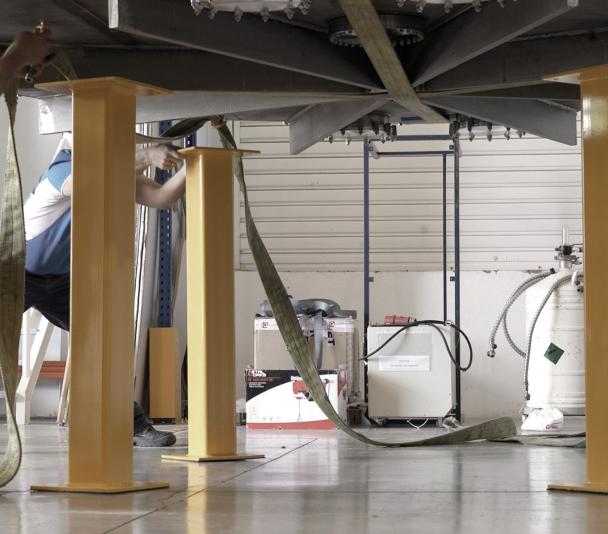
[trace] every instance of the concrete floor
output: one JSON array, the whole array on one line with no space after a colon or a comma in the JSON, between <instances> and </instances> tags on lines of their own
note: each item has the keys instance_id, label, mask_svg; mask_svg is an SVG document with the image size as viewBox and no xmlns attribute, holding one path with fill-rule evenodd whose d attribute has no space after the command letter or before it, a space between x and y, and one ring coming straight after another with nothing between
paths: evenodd
<instances>
[{"instance_id":1,"label":"concrete floor","mask_svg":"<svg viewBox=\"0 0 608 534\"><path fill-rule=\"evenodd\" d=\"M335 431L247 431L239 427L240 450L268 455L266 459L232 463L189 464L160 460L160 449L135 449L135 481L169 481L172 489L112 496L30 493L30 484L56 484L65 482L67 462L66 429L39 423L23 428L25 456L18 478L0 491L0 533L89 533L106 532L147 534L162 533L236 533L243 534L392 533L433 534L437 533L498 534L599 534L608 532L608 496L546 492L547 484L585 480L585 450L488 443L476 443L459 446L406 449L382 449L364 446ZM438 431L393 428L369 430L378 437L412 438ZM185 427L176 427L178 440L175 452L184 451L187 437ZM0 451L5 446L5 427L0 424Z\"/></svg>"}]
</instances>

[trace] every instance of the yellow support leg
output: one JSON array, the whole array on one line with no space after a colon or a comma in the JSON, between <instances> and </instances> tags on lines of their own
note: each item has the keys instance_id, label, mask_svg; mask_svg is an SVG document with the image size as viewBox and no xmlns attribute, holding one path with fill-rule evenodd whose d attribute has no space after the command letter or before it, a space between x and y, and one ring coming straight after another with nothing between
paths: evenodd
<instances>
[{"instance_id":1,"label":"yellow support leg","mask_svg":"<svg viewBox=\"0 0 608 534\"><path fill-rule=\"evenodd\" d=\"M171 327L159 327L157 328L149 328L149 342L148 346L149 358L149 418L154 419L174 419L177 425L181 422L181 359L179 355L179 344L177 328Z\"/></svg>"},{"instance_id":2,"label":"yellow support leg","mask_svg":"<svg viewBox=\"0 0 608 534\"><path fill-rule=\"evenodd\" d=\"M608 299L608 285L606 281L606 267L608 263L608 228L606 214L608 197L608 64L571 73L549 76L549 80L581 84L583 135L584 260L585 314L585 353L587 480L583 485L550 485L548 489L557 490L608 494L608 419L605 414L608 403L608 333L605 316Z\"/></svg>"},{"instance_id":3,"label":"yellow support leg","mask_svg":"<svg viewBox=\"0 0 608 534\"><path fill-rule=\"evenodd\" d=\"M133 483L133 377L134 223L135 188L134 183L135 141L134 137L136 95L164 94L166 90L118 78L100 78L41 85L45 89L73 94L73 157L71 305L71 360L69 431L69 481L63 486L32 486L32 490L45 491L100 493L120 493L169 487L167 483Z\"/></svg>"},{"instance_id":4,"label":"yellow support leg","mask_svg":"<svg viewBox=\"0 0 608 534\"><path fill-rule=\"evenodd\" d=\"M210 148L189 148L181 151L186 158L187 244L188 412L189 449L187 455L163 455L163 459L199 462L212 461L241 460L265 457L261 455L239 454L236 449L235 390L234 291L233 225L233 161L236 151Z\"/></svg>"}]
</instances>

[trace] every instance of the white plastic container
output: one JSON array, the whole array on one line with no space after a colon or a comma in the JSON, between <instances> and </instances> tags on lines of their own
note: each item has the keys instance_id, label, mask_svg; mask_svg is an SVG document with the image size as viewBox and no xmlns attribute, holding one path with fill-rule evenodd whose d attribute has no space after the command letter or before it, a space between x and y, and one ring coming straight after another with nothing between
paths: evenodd
<instances>
[{"instance_id":1,"label":"white plastic container","mask_svg":"<svg viewBox=\"0 0 608 534\"><path fill-rule=\"evenodd\" d=\"M529 374L529 387L530 399L527 403L527 409L555 407L568 415L583 415L585 408L584 356L584 318L583 295L570 283L566 283L556 290L546 304L536 324L531 347ZM538 283L526 292L526 332L528 332L537 311L552 285L563 276L574 273L574 270L563 269ZM545 356L551 344L564 351L556 364Z\"/></svg>"}]
</instances>

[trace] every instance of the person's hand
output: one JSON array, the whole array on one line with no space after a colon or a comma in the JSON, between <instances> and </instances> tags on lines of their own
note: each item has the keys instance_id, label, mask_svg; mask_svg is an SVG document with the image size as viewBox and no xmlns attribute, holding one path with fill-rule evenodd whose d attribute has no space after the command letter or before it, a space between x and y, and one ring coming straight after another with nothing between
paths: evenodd
<instances>
[{"instance_id":1,"label":"person's hand","mask_svg":"<svg viewBox=\"0 0 608 534\"><path fill-rule=\"evenodd\" d=\"M30 65L35 73L44 66L45 60L49 54L49 42L44 34L37 34L24 32L17 35L13 42L5 52L3 58L12 64L16 72L21 71Z\"/></svg>"},{"instance_id":2,"label":"person's hand","mask_svg":"<svg viewBox=\"0 0 608 534\"><path fill-rule=\"evenodd\" d=\"M147 156L148 164L162 170L169 170L175 166L185 158L177 152L177 147L167 144L153 146L147 149Z\"/></svg>"}]
</instances>

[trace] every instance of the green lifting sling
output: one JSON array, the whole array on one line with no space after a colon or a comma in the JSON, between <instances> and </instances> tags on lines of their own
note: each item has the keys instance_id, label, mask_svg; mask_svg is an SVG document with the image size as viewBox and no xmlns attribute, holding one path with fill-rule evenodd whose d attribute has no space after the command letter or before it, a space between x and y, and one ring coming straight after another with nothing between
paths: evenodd
<instances>
[{"instance_id":1,"label":"green lifting sling","mask_svg":"<svg viewBox=\"0 0 608 534\"><path fill-rule=\"evenodd\" d=\"M0 219L0 367L4 390L7 422L8 442L0 467L0 488L11 481L18 471L21 461L21 443L15 416L15 399L17 379L19 343L24 302L25 265L25 237L21 183L16 150L14 129L17 101L17 87L14 81L6 91L5 98L8 109L9 123L8 144L4 179L3 198Z\"/></svg>"}]
</instances>

